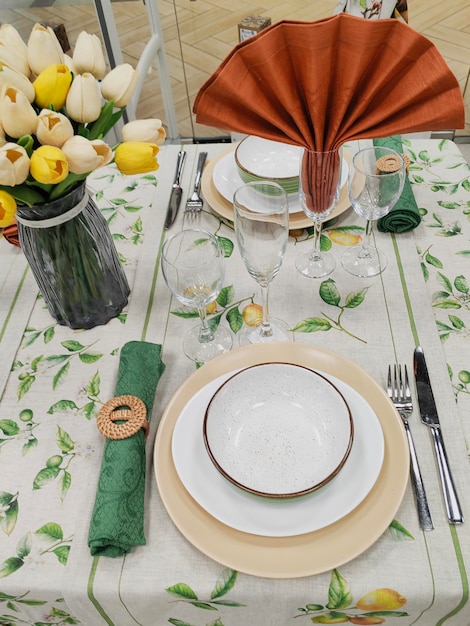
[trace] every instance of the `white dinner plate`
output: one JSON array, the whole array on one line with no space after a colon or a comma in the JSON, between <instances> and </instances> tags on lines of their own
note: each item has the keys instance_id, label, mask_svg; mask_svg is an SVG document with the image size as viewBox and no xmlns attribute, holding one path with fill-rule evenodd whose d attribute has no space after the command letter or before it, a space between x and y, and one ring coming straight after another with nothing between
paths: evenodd
<instances>
[{"instance_id":1,"label":"white dinner plate","mask_svg":"<svg viewBox=\"0 0 470 626\"><path fill-rule=\"evenodd\" d=\"M213 171L213 181L217 190L228 202L232 203L234 194L237 189L244 184L238 172L235 159L235 152L231 151L220 159L215 165ZM299 199L299 193L288 194L289 214L302 212ZM342 188L346 182L348 174L348 164L344 157L342 162L341 183Z\"/></svg>"},{"instance_id":2,"label":"white dinner plate","mask_svg":"<svg viewBox=\"0 0 470 626\"><path fill-rule=\"evenodd\" d=\"M223 383L239 369L218 377L201 388L184 406L175 425L172 438L172 454L177 474L188 492L210 515L230 527L247 533L269 537L287 537L311 532L325 527L344 517L359 505L373 487L381 470L384 454L384 439L380 422L370 405L360 394L345 383L332 375L319 371L340 390L350 408L354 423L354 439L350 454L339 474L324 487L312 493L295 499L277 500L255 496L241 490L224 479L211 462L205 448L203 437L203 423L205 410L212 396Z\"/></svg>"}]
</instances>

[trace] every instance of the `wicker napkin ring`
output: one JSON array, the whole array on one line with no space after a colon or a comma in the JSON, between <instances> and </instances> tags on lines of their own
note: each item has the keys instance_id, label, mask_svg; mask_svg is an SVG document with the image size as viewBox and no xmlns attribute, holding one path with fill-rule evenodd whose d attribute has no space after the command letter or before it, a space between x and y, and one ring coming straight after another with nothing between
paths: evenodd
<instances>
[{"instance_id":1,"label":"wicker napkin ring","mask_svg":"<svg viewBox=\"0 0 470 626\"><path fill-rule=\"evenodd\" d=\"M128 438L135 434L143 427L145 436L147 436L149 428L149 423L146 418L146 407L144 403L140 398L130 395L123 395L111 399L102 407L97 417L96 423L99 431L107 438L113 440L120 440ZM114 410L124 406L130 407L127 409ZM116 424L115 422L124 420L123 423Z\"/></svg>"},{"instance_id":2,"label":"wicker napkin ring","mask_svg":"<svg viewBox=\"0 0 470 626\"><path fill-rule=\"evenodd\" d=\"M377 173L392 173L398 171L401 166L401 162L395 155L391 154L390 155L386 155L380 158L376 162L376 169ZM405 168L407 172L410 164L410 160L407 155L401 154L405 164Z\"/></svg>"}]
</instances>

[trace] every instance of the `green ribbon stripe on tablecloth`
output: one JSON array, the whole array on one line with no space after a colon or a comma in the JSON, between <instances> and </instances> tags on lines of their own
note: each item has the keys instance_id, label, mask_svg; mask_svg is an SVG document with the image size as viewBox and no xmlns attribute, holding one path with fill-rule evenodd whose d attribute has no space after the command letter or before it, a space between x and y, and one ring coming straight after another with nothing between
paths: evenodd
<instances>
[{"instance_id":1,"label":"green ribbon stripe on tablecloth","mask_svg":"<svg viewBox=\"0 0 470 626\"><path fill-rule=\"evenodd\" d=\"M88 543L92 556L104 556L117 557L129 552L133 546L146 544L144 529L144 501L146 470L145 433L141 430L127 439L119 440L106 439L94 507L90 525ZM133 341L125 344L121 351L118 375L114 396L132 395L142 399L147 410L147 419L150 419L157 386L165 367L161 359L161 345L145 342Z\"/></svg>"},{"instance_id":2,"label":"green ribbon stripe on tablecloth","mask_svg":"<svg viewBox=\"0 0 470 626\"><path fill-rule=\"evenodd\" d=\"M402 193L398 201L388 214L378 220L377 227L379 231L384 232L402 233L416 228L421 223L421 218L408 176L406 175ZM390 148L401 154L404 151L400 134L385 138L372 140L375 146L382 146Z\"/></svg>"}]
</instances>

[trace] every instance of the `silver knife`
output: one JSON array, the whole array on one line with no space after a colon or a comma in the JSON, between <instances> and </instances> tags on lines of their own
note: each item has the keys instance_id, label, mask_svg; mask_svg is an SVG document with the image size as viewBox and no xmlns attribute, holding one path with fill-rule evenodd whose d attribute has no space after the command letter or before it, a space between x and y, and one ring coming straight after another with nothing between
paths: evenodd
<instances>
[{"instance_id":1,"label":"silver knife","mask_svg":"<svg viewBox=\"0 0 470 626\"><path fill-rule=\"evenodd\" d=\"M417 347L414 352L414 370L417 388L417 392L422 422L431 429L439 471L446 507L449 522L453 524L458 524L463 523L464 519L450 469L442 435L439 419L429 377L423 350L421 347Z\"/></svg>"},{"instance_id":2,"label":"silver knife","mask_svg":"<svg viewBox=\"0 0 470 626\"><path fill-rule=\"evenodd\" d=\"M166 230L174 223L181 203L182 195L182 189L180 181L186 156L186 152L184 150L180 150L178 154L176 169L166 216L164 227Z\"/></svg>"}]
</instances>

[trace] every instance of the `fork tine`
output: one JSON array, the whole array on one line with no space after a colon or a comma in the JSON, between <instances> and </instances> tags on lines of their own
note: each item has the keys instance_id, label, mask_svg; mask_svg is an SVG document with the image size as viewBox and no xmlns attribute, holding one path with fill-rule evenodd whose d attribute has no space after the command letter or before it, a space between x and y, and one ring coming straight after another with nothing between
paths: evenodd
<instances>
[{"instance_id":1,"label":"fork tine","mask_svg":"<svg viewBox=\"0 0 470 626\"><path fill-rule=\"evenodd\" d=\"M407 370L407 366L405 364L404 369L405 374L404 381L405 385L404 396L404 400L408 402L411 401L411 392L409 384L408 374Z\"/></svg>"},{"instance_id":2,"label":"fork tine","mask_svg":"<svg viewBox=\"0 0 470 626\"><path fill-rule=\"evenodd\" d=\"M389 397L393 402L393 397L392 378L392 372L390 364L388 368L387 385L387 392Z\"/></svg>"}]
</instances>

